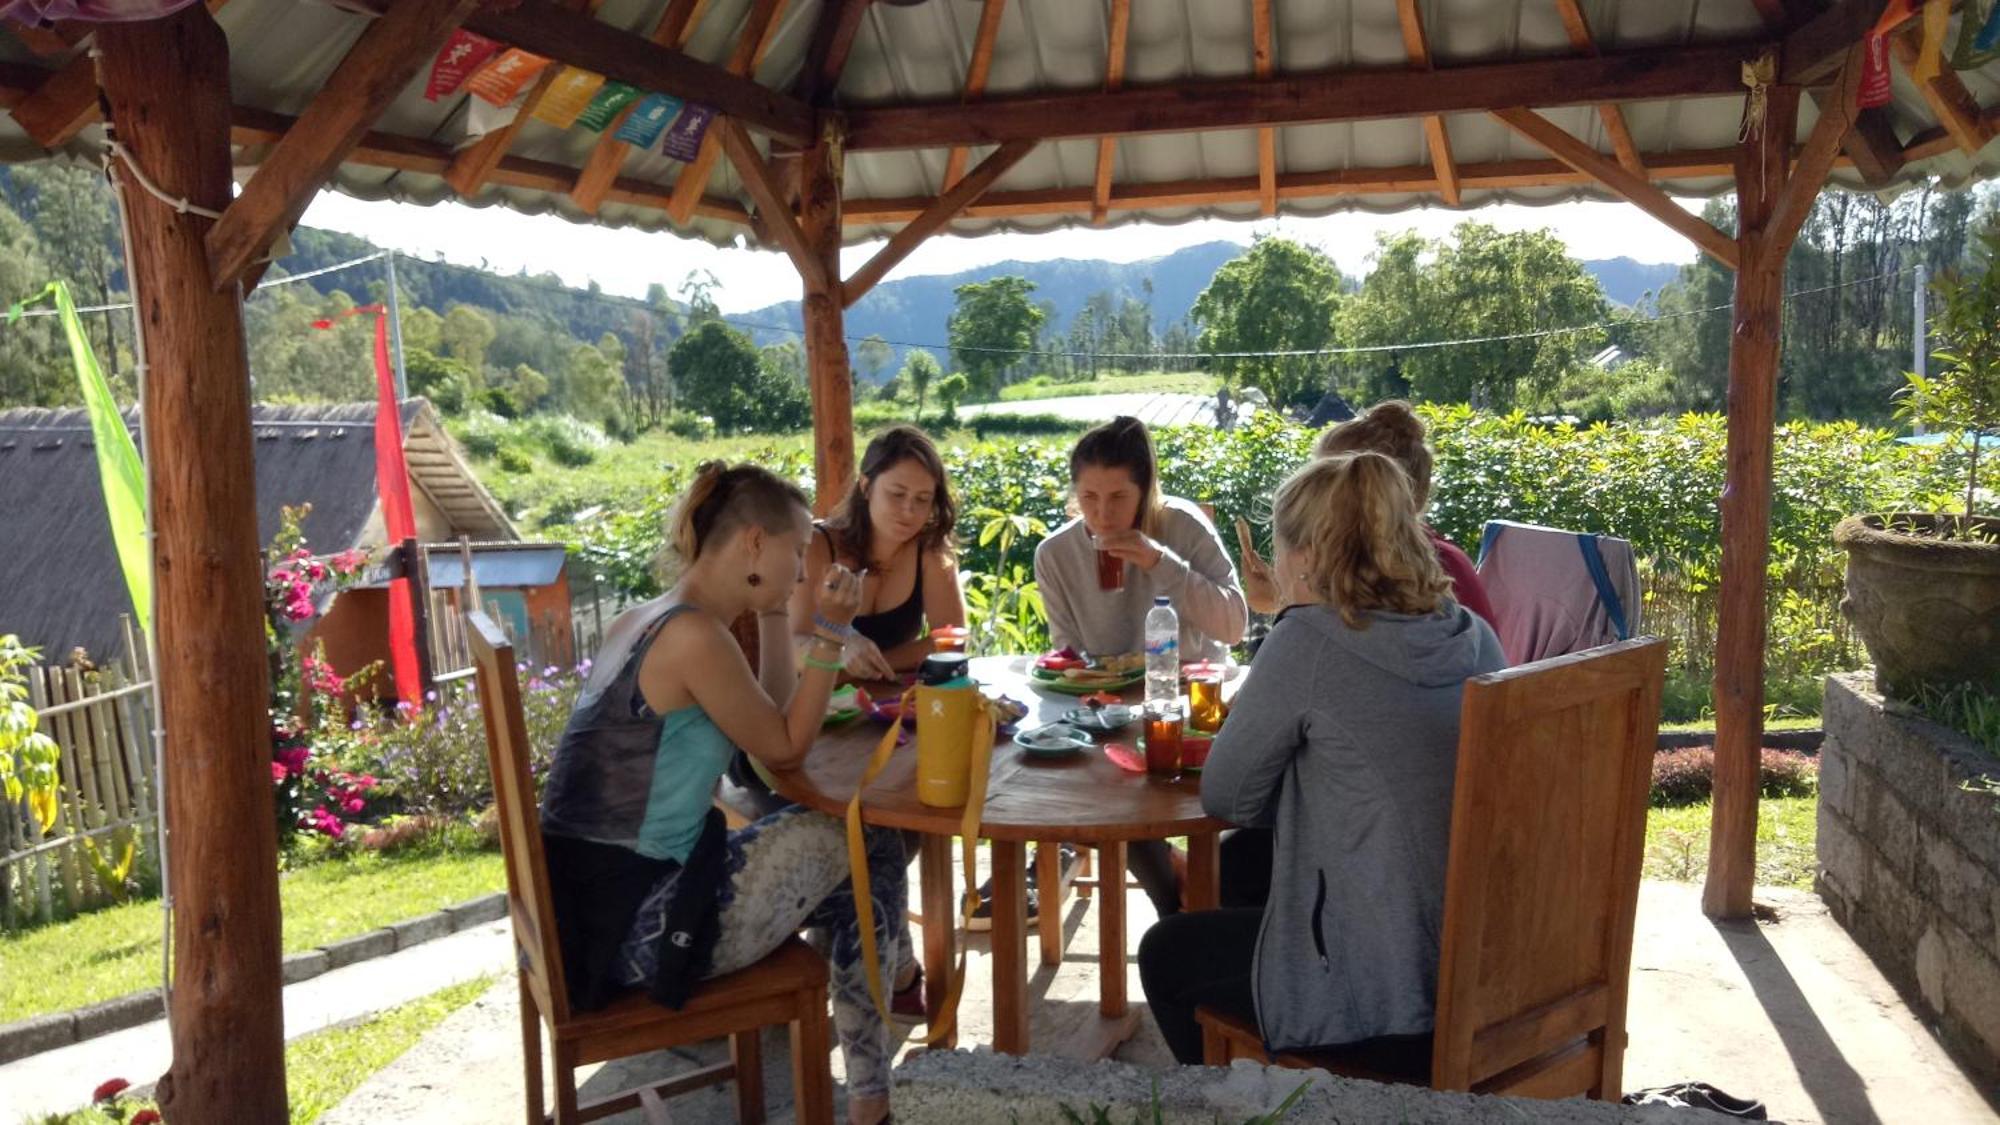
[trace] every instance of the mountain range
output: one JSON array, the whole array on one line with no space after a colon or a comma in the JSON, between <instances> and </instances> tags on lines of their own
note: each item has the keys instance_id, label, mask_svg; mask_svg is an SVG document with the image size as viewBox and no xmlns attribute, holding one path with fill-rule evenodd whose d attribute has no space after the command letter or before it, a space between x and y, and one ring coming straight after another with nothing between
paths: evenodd
<instances>
[{"instance_id":1,"label":"mountain range","mask_svg":"<svg viewBox=\"0 0 2000 1125\"><path fill-rule=\"evenodd\" d=\"M1218 240L1191 246L1163 256L1127 263L1078 259L998 262L955 273L904 278L880 283L847 311L846 332L851 341L878 334L895 346L896 361L888 370L898 370L910 345L933 347L945 340L958 286L1015 274L1035 283L1034 300L1053 303L1058 323L1065 326L1093 295L1103 292L1149 300L1159 332L1183 320L1219 268L1245 251L1242 244ZM1628 307L1675 279L1681 267L1672 263L1643 263L1627 257L1582 261L1613 303ZM793 330L802 325L800 301L786 301L730 317L741 325L773 327L750 329L759 346L799 337Z\"/></svg>"}]
</instances>

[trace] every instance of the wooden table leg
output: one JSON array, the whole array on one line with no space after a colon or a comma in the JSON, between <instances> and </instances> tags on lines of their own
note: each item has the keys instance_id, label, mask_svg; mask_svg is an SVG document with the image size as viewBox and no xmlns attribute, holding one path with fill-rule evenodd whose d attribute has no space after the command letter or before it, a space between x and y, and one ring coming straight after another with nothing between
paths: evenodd
<instances>
[{"instance_id":1,"label":"wooden table leg","mask_svg":"<svg viewBox=\"0 0 2000 1125\"><path fill-rule=\"evenodd\" d=\"M926 834L922 839L920 854L920 892L925 921L922 927L923 957L926 984L925 995L927 1017L934 1027L941 1012L954 970L955 952L955 931L958 913L954 892L952 864L953 837ZM948 1049L956 1044L956 1032L942 1046Z\"/></svg>"},{"instance_id":2,"label":"wooden table leg","mask_svg":"<svg viewBox=\"0 0 2000 1125\"><path fill-rule=\"evenodd\" d=\"M1127 1012L1126 983L1126 903L1125 884L1127 845L1121 841L1099 845L1098 863L1102 893L1097 895L1100 938L1100 1014L1108 1019L1121 1019Z\"/></svg>"},{"instance_id":3,"label":"wooden table leg","mask_svg":"<svg viewBox=\"0 0 2000 1125\"><path fill-rule=\"evenodd\" d=\"M1062 957L1063 908L1066 889L1061 880L1061 846L1054 843L1044 843L1037 846L1036 857L1039 916L1038 929L1040 941L1041 963L1045 967L1058 965Z\"/></svg>"},{"instance_id":4,"label":"wooden table leg","mask_svg":"<svg viewBox=\"0 0 2000 1125\"><path fill-rule=\"evenodd\" d=\"M1187 885L1183 893L1185 909L1192 911L1212 910L1219 908L1219 833L1200 833L1189 836Z\"/></svg>"},{"instance_id":5,"label":"wooden table leg","mask_svg":"<svg viewBox=\"0 0 2000 1125\"><path fill-rule=\"evenodd\" d=\"M1019 841L991 841L992 887L993 891L992 928L994 1051L1024 1056L1030 1044L1025 964L1026 958L1025 894L1026 845Z\"/></svg>"}]
</instances>

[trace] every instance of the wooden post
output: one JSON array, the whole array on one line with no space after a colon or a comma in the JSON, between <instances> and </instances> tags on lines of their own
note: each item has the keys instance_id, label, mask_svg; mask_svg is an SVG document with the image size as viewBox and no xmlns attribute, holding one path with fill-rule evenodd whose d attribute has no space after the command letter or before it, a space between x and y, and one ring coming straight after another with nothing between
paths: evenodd
<instances>
[{"instance_id":1,"label":"wooden post","mask_svg":"<svg viewBox=\"0 0 2000 1125\"><path fill-rule=\"evenodd\" d=\"M271 753L248 378L239 288L214 291L205 240L213 221L160 201L123 168L117 172L131 232L131 269L146 359L147 461L155 527L154 562L158 685L168 752L163 782L173 894L172 1065L157 1088L168 1121L278 1123L287 1119L280 965L280 920L275 829L269 771ZM232 200L228 43L203 4L158 20L98 25L102 82L117 137L161 192L219 212Z\"/></svg>"},{"instance_id":2,"label":"wooden post","mask_svg":"<svg viewBox=\"0 0 2000 1125\"><path fill-rule=\"evenodd\" d=\"M1751 915L1763 721L1763 685L1773 445L1785 258L1790 241L1770 239L1769 220L1786 181L1798 93L1796 86L1773 89L1765 126L1737 149L1735 174L1738 191L1738 268L1735 282L1727 407L1726 479L1720 506L1723 538L1714 696L1716 731L1711 844L1702 906L1714 918L1742 918Z\"/></svg>"},{"instance_id":3,"label":"wooden post","mask_svg":"<svg viewBox=\"0 0 2000 1125\"><path fill-rule=\"evenodd\" d=\"M802 153L800 226L808 251L823 264L823 282L805 279L804 316L807 355L814 422L816 507L824 515L844 494L854 472L854 443L852 419L852 384L844 335L844 306L839 265L841 230L841 140L836 123L829 117L816 142Z\"/></svg>"}]
</instances>

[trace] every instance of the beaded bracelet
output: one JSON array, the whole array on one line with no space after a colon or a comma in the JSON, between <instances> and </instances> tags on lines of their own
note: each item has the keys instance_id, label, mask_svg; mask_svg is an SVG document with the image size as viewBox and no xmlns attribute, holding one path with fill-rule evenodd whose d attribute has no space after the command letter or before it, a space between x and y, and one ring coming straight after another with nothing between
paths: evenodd
<instances>
[{"instance_id":1,"label":"beaded bracelet","mask_svg":"<svg viewBox=\"0 0 2000 1125\"><path fill-rule=\"evenodd\" d=\"M809 655L804 658L803 663L809 668L838 673L844 670L844 666L841 662L833 660L823 660Z\"/></svg>"},{"instance_id":2,"label":"beaded bracelet","mask_svg":"<svg viewBox=\"0 0 2000 1125\"><path fill-rule=\"evenodd\" d=\"M815 612L813 622L816 628L835 635L843 639L852 634L854 630L852 625L840 625Z\"/></svg>"}]
</instances>

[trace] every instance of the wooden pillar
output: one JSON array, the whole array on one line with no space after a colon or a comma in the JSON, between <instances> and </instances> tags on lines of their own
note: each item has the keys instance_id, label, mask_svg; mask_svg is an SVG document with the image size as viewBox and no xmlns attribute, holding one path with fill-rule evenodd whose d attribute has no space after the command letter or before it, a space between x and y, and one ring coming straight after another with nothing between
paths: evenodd
<instances>
[{"instance_id":1,"label":"wooden pillar","mask_svg":"<svg viewBox=\"0 0 2000 1125\"><path fill-rule=\"evenodd\" d=\"M281 1123L287 1119L280 964L280 925L269 724L248 374L239 288L214 291L205 241L212 220L163 204L122 167L118 173L131 232L131 272L146 360L147 468L155 525L154 562L158 690L166 738L164 789L173 911L172 1065L157 1089L169 1122ZM227 42L204 5L195 4L161 20L98 25L101 77L117 138L161 192L219 212L232 198Z\"/></svg>"},{"instance_id":2,"label":"wooden pillar","mask_svg":"<svg viewBox=\"0 0 2000 1125\"><path fill-rule=\"evenodd\" d=\"M1767 230L1776 200L1785 184L1799 90L1781 87L1772 91L1766 126L1737 147L1736 161L1739 263L1735 281L1727 404L1726 479L1721 503L1722 551L1715 679L1713 689L1716 730L1711 842L1702 909L1713 918L1743 918L1751 913L1763 724L1766 585L1772 481L1772 459L1785 259L1790 239L1772 240Z\"/></svg>"},{"instance_id":3,"label":"wooden pillar","mask_svg":"<svg viewBox=\"0 0 2000 1125\"><path fill-rule=\"evenodd\" d=\"M824 286L805 281L804 318L809 379L813 405L817 508L823 515L841 498L853 476L855 455L852 419L852 381L844 335L844 303L840 278L842 141L836 120L825 117L818 141L803 152L801 169L800 227L809 252L823 264Z\"/></svg>"}]
</instances>

